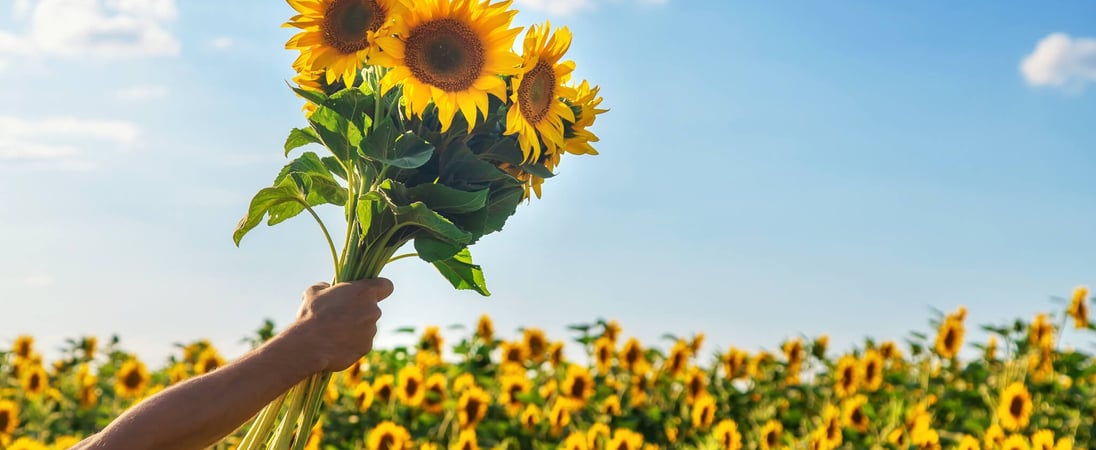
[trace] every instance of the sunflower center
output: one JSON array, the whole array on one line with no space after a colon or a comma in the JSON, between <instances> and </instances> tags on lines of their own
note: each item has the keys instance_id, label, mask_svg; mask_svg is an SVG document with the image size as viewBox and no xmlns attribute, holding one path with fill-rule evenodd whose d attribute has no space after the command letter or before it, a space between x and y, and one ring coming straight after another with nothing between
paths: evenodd
<instances>
[{"instance_id":1,"label":"sunflower center","mask_svg":"<svg viewBox=\"0 0 1096 450\"><path fill-rule=\"evenodd\" d=\"M321 27L324 43L343 54L351 54L367 48L369 44L367 36L368 31L376 31L384 23L386 13L375 0L334 0L328 7L323 16Z\"/></svg>"},{"instance_id":2,"label":"sunflower center","mask_svg":"<svg viewBox=\"0 0 1096 450\"><path fill-rule=\"evenodd\" d=\"M388 385L383 385L377 392L377 396L386 401L388 400L391 394L391 387Z\"/></svg>"},{"instance_id":3,"label":"sunflower center","mask_svg":"<svg viewBox=\"0 0 1096 450\"><path fill-rule=\"evenodd\" d=\"M136 389L140 384L142 380L141 374L137 370L132 370L127 373L123 379L123 383L127 388L132 389Z\"/></svg>"},{"instance_id":4,"label":"sunflower center","mask_svg":"<svg viewBox=\"0 0 1096 450\"><path fill-rule=\"evenodd\" d=\"M851 418L853 423L859 425L864 423L866 418L863 414L861 408L857 408L852 411Z\"/></svg>"},{"instance_id":5,"label":"sunflower center","mask_svg":"<svg viewBox=\"0 0 1096 450\"><path fill-rule=\"evenodd\" d=\"M460 21L446 18L429 21L414 27L406 39L405 64L418 80L447 92L458 92L470 88L479 77L486 63L486 54L483 43L472 28Z\"/></svg>"},{"instance_id":6,"label":"sunflower center","mask_svg":"<svg viewBox=\"0 0 1096 450\"><path fill-rule=\"evenodd\" d=\"M865 378L870 381L875 379L877 371L876 365L874 361L870 361L866 366L865 371Z\"/></svg>"},{"instance_id":7,"label":"sunflower center","mask_svg":"<svg viewBox=\"0 0 1096 450\"><path fill-rule=\"evenodd\" d=\"M405 391L408 396L414 396L418 391L419 384L417 380L413 378L409 378L406 383Z\"/></svg>"},{"instance_id":8,"label":"sunflower center","mask_svg":"<svg viewBox=\"0 0 1096 450\"><path fill-rule=\"evenodd\" d=\"M0 410L0 432L6 431L9 425L10 421L9 412L6 410Z\"/></svg>"},{"instance_id":9,"label":"sunflower center","mask_svg":"<svg viewBox=\"0 0 1096 450\"><path fill-rule=\"evenodd\" d=\"M765 439L767 444L770 448L776 446L778 442L778 436L775 431L771 431L765 435Z\"/></svg>"},{"instance_id":10,"label":"sunflower center","mask_svg":"<svg viewBox=\"0 0 1096 450\"><path fill-rule=\"evenodd\" d=\"M529 71L525 74L517 93L521 113L530 123L538 123L546 117L550 109L556 82L556 77L551 65L541 60Z\"/></svg>"},{"instance_id":11,"label":"sunflower center","mask_svg":"<svg viewBox=\"0 0 1096 450\"><path fill-rule=\"evenodd\" d=\"M385 433L379 441L378 445L378 449L383 450L389 450L395 448L395 437L389 433Z\"/></svg>"},{"instance_id":12,"label":"sunflower center","mask_svg":"<svg viewBox=\"0 0 1096 450\"><path fill-rule=\"evenodd\" d=\"M1022 413L1023 409L1023 400L1018 396L1016 396L1011 399L1009 406L1009 410L1010 414L1014 417L1020 417Z\"/></svg>"},{"instance_id":13,"label":"sunflower center","mask_svg":"<svg viewBox=\"0 0 1096 450\"><path fill-rule=\"evenodd\" d=\"M470 398L467 404L465 411L470 421L474 421L478 419L480 404L479 400L474 398Z\"/></svg>"},{"instance_id":14,"label":"sunflower center","mask_svg":"<svg viewBox=\"0 0 1096 450\"><path fill-rule=\"evenodd\" d=\"M953 329L949 328L946 332L944 341L945 347L950 351L954 346L956 339L955 333Z\"/></svg>"},{"instance_id":15,"label":"sunflower center","mask_svg":"<svg viewBox=\"0 0 1096 450\"><path fill-rule=\"evenodd\" d=\"M571 397L578 398L583 396L585 389L585 381L582 377L578 377L574 379L574 382L570 393Z\"/></svg>"},{"instance_id":16,"label":"sunflower center","mask_svg":"<svg viewBox=\"0 0 1096 450\"><path fill-rule=\"evenodd\" d=\"M721 437L722 438L721 440L724 448L731 448L732 440L732 434L729 432L724 432Z\"/></svg>"},{"instance_id":17,"label":"sunflower center","mask_svg":"<svg viewBox=\"0 0 1096 450\"><path fill-rule=\"evenodd\" d=\"M38 390L41 384L41 380L40 375L36 373L32 373L29 379L28 386L28 390L33 392Z\"/></svg>"}]
</instances>

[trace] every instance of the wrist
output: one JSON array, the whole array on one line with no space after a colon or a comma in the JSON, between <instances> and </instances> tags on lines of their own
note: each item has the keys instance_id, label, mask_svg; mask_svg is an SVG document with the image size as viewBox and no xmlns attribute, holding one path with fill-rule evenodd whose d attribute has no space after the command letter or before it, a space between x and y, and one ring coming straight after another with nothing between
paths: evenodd
<instances>
[{"instance_id":1,"label":"wrist","mask_svg":"<svg viewBox=\"0 0 1096 450\"><path fill-rule=\"evenodd\" d=\"M277 354L283 355L284 365L299 370L298 376L302 379L325 370L330 363L330 357L323 352L322 337L300 322L296 322L277 335L269 344Z\"/></svg>"}]
</instances>

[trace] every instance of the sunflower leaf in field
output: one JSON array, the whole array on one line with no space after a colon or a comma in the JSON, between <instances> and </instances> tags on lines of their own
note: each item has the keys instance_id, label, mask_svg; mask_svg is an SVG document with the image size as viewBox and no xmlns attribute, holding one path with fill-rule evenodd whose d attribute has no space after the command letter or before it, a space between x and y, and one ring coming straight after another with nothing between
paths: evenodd
<instances>
[{"instance_id":1,"label":"sunflower leaf in field","mask_svg":"<svg viewBox=\"0 0 1096 450\"><path fill-rule=\"evenodd\" d=\"M458 254L464 247L447 242L427 237L417 237L414 242L414 246L419 257L426 262L433 263L451 258Z\"/></svg>"},{"instance_id":2,"label":"sunflower leaf in field","mask_svg":"<svg viewBox=\"0 0 1096 450\"><path fill-rule=\"evenodd\" d=\"M291 151L309 144L318 144L322 145L323 143L312 129L304 128L294 128L291 131L286 140L284 147L285 155L288 156Z\"/></svg>"},{"instance_id":3,"label":"sunflower leaf in field","mask_svg":"<svg viewBox=\"0 0 1096 450\"><path fill-rule=\"evenodd\" d=\"M402 327L395 330L395 333L400 334L414 334L416 329L415 328L415 327L408 326L406 327Z\"/></svg>"},{"instance_id":4,"label":"sunflower leaf in field","mask_svg":"<svg viewBox=\"0 0 1096 450\"><path fill-rule=\"evenodd\" d=\"M296 184L288 180L278 185L262 189L254 196L245 215L238 224L233 234L234 243L238 246L245 235L259 224L272 208L289 203L298 203L303 200L303 196Z\"/></svg>"},{"instance_id":5,"label":"sunflower leaf in field","mask_svg":"<svg viewBox=\"0 0 1096 450\"><path fill-rule=\"evenodd\" d=\"M490 292L487 289L482 269L477 265L473 264L471 254L469 250L466 248L451 258L433 263L438 270L456 289L465 290L474 290L484 296L489 296Z\"/></svg>"},{"instance_id":6,"label":"sunflower leaf in field","mask_svg":"<svg viewBox=\"0 0 1096 450\"><path fill-rule=\"evenodd\" d=\"M361 129L332 109L325 107L320 107L310 116L309 121L312 128L323 143L332 153L335 157L343 161L349 160L352 151L356 150L362 139Z\"/></svg>"}]
</instances>

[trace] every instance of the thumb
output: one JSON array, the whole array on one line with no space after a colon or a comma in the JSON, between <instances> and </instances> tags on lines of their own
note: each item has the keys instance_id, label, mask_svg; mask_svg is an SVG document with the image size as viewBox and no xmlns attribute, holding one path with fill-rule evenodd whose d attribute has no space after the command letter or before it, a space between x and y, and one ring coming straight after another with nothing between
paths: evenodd
<instances>
[{"instance_id":1,"label":"thumb","mask_svg":"<svg viewBox=\"0 0 1096 450\"><path fill-rule=\"evenodd\" d=\"M319 295L322 291L330 287L330 284L326 282L319 282L314 284L306 289L302 298L305 299Z\"/></svg>"}]
</instances>

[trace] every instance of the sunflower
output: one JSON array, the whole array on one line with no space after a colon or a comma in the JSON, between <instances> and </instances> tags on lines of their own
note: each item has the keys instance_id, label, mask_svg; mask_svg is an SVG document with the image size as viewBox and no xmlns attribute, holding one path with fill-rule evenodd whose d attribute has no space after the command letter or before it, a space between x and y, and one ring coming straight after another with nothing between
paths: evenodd
<instances>
[{"instance_id":1,"label":"sunflower","mask_svg":"<svg viewBox=\"0 0 1096 450\"><path fill-rule=\"evenodd\" d=\"M986 361L991 362L995 360L998 343L996 337L997 336L990 336L986 345L984 349L984 357Z\"/></svg>"},{"instance_id":2,"label":"sunflower","mask_svg":"<svg viewBox=\"0 0 1096 450\"><path fill-rule=\"evenodd\" d=\"M736 422L730 419L722 419L715 427L712 434L718 444L716 448L727 450L740 450L742 447L742 437Z\"/></svg>"},{"instance_id":3,"label":"sunflower","mask_svg":"<svg viewBox=\"0 0 1096 450\"><path fill-rule=\"evenodd\" d=\"M94 358L97 348L98 344L96 336L87 336L82 339L81 344L81 349L84 353L84 357L89 360Z\"/></svg>"},{"instance_id":4,"label":"sunflower","mask_svg":"<svg viewBox=\"0 0 1096 450\"><path fill-rule=\"evenodd\" d=\"M693 426L699 429L704 430L708 429L712 424L715 418L716 406L714 399L709 395L704 395L696 400L692 407L691 416Z\"/></svg>"},{"instance_id":5,"label":"sunflower","mask_svg":"<svg viewBox=\"0 0 1096 450\"><path fill-rule=\"evenodd\" d=\"M1021 382L1014 382L1003 391L1000 397L997 411L997 415L1002 427L1007 430L1014 431L1018 431L1027 426L1033 410L1033 405L1031 396L1026 387Z\"/></svg>"},{"instance_id":6,"label":"sunflower","mask_svg":"<svg viewBox=\"0 0 1096 450\"><path fill-rule=\"evenodd\" d=\"M48 374L42 366L38 365L25 366L20 374L20 382L23 390L28 397L36 398L46 391L49 386L49 379Z\"/></svg>"},{"instance_id":7,"label":"sunflower","mask_svg":"<svg viewBox=\"0 0 1096 450\"><path fill-rule=\"evenodd\" d=\"M402 450L411 440L411 436L407 429L391 421L384 421L368 432L367 439L367 448L370 450Z\"/></svg>"},{"instance_id":8,"label":"sunflower","mask_svg":"<svg viewBox=\"0 0 1096 450\"><path fill-rule=\"evenodd\" d=\"M565 402L556 401L553 405L548 415L549 422L552 434L555 435L559 435L565 427L569 425L571 420L571 416L569 410Z\"/></svg>"},{"instance_id":9,"label":"sunflower","mask_svg":"<svg viewBox=\"0 0 1096 450\"><path fill-rule=\"evenodd\" d=\"M535 363L543 362L545 358L549 343L543 330L535 328L527 328L523 330L523 345L528 352L527 357Z\"/></svg>"},{"instance_id":10,"label":"sunflower","mask_svg":"<svg viewBox=\"0 0 1096 450\"><path fill-rule=\"evenodd\" d=\"M535 431L536 427L540 422L541 418L541 409L534 404L530 404L525 407L521 414L520 419L523 428L529 431Z\"/></svg>"},{"instance_id":11,"label":"sunflower","mask_svg":"<svg viewBox=\"0 0 1096 450\"><path fill-rule=\"evenodd\" d=\"M603 448L603 444L608 442L611 438L611 430L608 424L598 422L591 425L586 432L586 443L589 448L594 449Z\"/></svg>"},{"instance_id":12,"label":"sunflower","mask_svg":"<svg viewBox=\"0 0 1096 450\"><path fill-rule=\"evenodd\" d=\"M528 31L524 40L521 70L512 78L513 90L511 97L511 105L507 114L505 135L516 135L526 163L533 163L539 161L542 153L553 153L564 144L564 120L575 123L574 111L563 101L562 97L573 98L577 95L573 87L565 87L574 69L574 62L560 60L571 44L571 32L565 27L549 34L550 23L540 27L533 25Z\"/></svg>"},{"instance_id":13,"label":"sunflower","mask_svg":"<svg viewBox=\"0 0 1096 450\"><path fill-rule=\"evenodd\" d=\"M474 386L465 390L461 395L459 402L458 418L461 428L465 429L474 427L483 419L486 414L491 398L488 394L479 387Z\"/></svg>"},{"instance_id":14,"label":"sunflower","mask_svg":"<svg viewBox=\"0 0 1096 450\"><path fill-rule=\"evenodd\" d=\"M651 382L650 375L645 372L641 372L634 375L631 379L630 397L631 399L631 407L640 407L645 405L647 400Z\"/></svg>"},{"instance_id":15,"label":"sunflower","mask_svg":"<svg viewBox=\"0 0 1096 450\"><path fill-rule=\"evenodd\" d=\"M34 338L29 335L20 335L15 338L13 345L12 352L17 358L26 359L30 357L34 350Z\"/></svg>"},{"instance_id":16,"label":"sunflower","mask_svg":"<svg viewBox=\"0 0 1096 450\"><path fill-rule=\"evenodd\" d=\"M903 428L899 427L894 429L887 434L887 442L891 444L898 449L906 449L908 446L908 437L906 432Z\"/></svg>"},{"instance_id":17,"label":"sunflower","mask_svg":"<svg viewBox=\"0 0 1096 450\"><path fill-rule=\"evenodd\" d=\"M834 405L826 405L823 410L822 415L822 423L821 434L825 443L830 447L835 448L841 445L843 441L843 436L840 425L840 411Z\"/></svg>"},{"instance_id":18,"label":"sunflower","mask_svg":"<svg viewBox=\"0 0 1096 450\"><path fill-rule=\"evenodd\" d=\"M423 335L420 340L419 347L422 350L436 353L440 355L441 353L444 340L440 334L440 329L436 326L431 326L426 328Z\"/></svg>"},{"instance_id":19,"label":"sunflower","mask_svg":"<svg viewBox=\"0 0 1096 450\"><path fill-rule=\"evenodd\" d=\"M67 450L72 448L82 440L75 436L62 436L53 440L52 445L49 447L53 450Z\"/></svg>"},{"instance_id":20,"label":"sunflower","mask_svg":"<svg viewBox=\"0 0 1096 450\"><path fill-rule=\"evenodd\" d=\"M358 410L363 412L368 410L374 401L375 395L373 388L367 383L359 383L354 389L353 393L354 397L354 402L358 409Z\"/></svg>"},{"instance_id":21,"label":"sunflower","mask_svg":"<svg viewBox=\"0 0 1096 450\"><path fill-rule=\"evenodd\" d=\"M644 351L639 340L633 337L628 339L625 343L618 357L620 366L624 371L633 372L638 366L644 362Z\"/></svg>"},{"instance_id":22,"label":"sunflower","mask_svg":"<svg viewBox=\"0 0 1096 450\"><path fill-rule=\"evenodd\" d=\"M11 436L19 424L19 406L14 402L7 400L0 400L0 436Z\"/></svg>"},{"instance_id":23,"label":"sunflower","mask_svg":"<svg viewBox=\"0 0 1096 450\"><path fill-rule=\"evenodd\" d=\"M962 345L965 331L963 322L965 318L966 312L965 308L961 307L958 311L947 316L939 328L934 347L937 354L946 359L952 359L956 357Z\"/></svg>"},{"instance_id":24,"label":"sunflower","mask_svg":"<svg viewBox=\"0 0 1096 450\"><path fill-rule=\"evenodd\" d=\"M603 414L611 416L619 416L622 412L620 398L616 394L611 394L603 400L600 409Z\"/></svg>"},{"instance_id":25,"label":"sunflower","mask_svg":"<svg viewBox=\"0 0 1096 450\"><path fill-rule=\"evenodd\" d=\"M502 364L512 364L523 367L527 354L526 347L520 342L502 342L501 346L502 360Z\"/></svg>"},{"instance_id":26,"label":"sunflower","mask_svg":"<svg viewBox=\"0 0 1096 450\"><path fill-rule=\"evenodd\" d=\"M896 358L901 358L900 350L898 349L897 344L893 341L884 341L880 346L879 351L882 356L885 360L888 360Z\"/></svg>"},{"instance_id":27,"label":"sunflower","mask_svg":"<svg viewBox=\"0 0 1096 450\"><path fill-rule=\"evenodd\" d=\"M606 337L600 337L595 342L595 360L598 373L602 375L606 375L610 372L612 368L614 350L614 345L613 341Z\"/></svg>"},{"instance_id":28,"label":"sunflower","mask_svg":"<svg viewBox=\"0 0 1096 450\"><path fill-rule=\"evenodd\" d=\"M565 357L563 351L564 343L556 341L549 345L548 351L548 355L549 361L553 368L557 368L561 366L565 360Z\"/></svg>"},{"instance_id":29,"label":"sunflower","mask_svg":"<svg viewBox=\"0 0 1096 450\"><path fill-rule=\"evenodd\" d=\"M363 370L362 365L362 361L358 360L353 363L346 369L342 373L342 379L346 386L350 388L355 388L361 383Z\"/></svg>"},{"instance_id":30,"label":"sunflower","mask_svg":"<svg viewBox=\"0 0 1096 450\"><path fill-rule=\"evenodd\" d=\"M1060 438L1054 448L1054 450L1073 450L1074 446L1073 438L1064 437Z\"/></svg>"},{"instance_id":31,"label":"sunflower","mask_svg":"<svg viewBox=\"0 0 1096 450\"><path fill-rule=\"evenodd\" d=\"M513 416L517 415L520 411L523 404L519 397L520 395L530 393L532 389L532 382L523 374L514 374L504 376L501 380L501 393L499 402L507 408L508 413Z\"/></svg>"},{"instance_id":32,"label":"sunflower","mask_svg":"<svg viewBox=\"0 0 1096 450\"><path fill-rule=\"evenodd\" d=\"M877 390L881 387L883 380L883 366L884 360L881 354L877 351L873 349L868 349L864 354L861 360L861 374L863 375L862 386L869 392L873 392Z\"/></svg>"},{"instance_id":33,"label":"sunflower","mask_svg":"<svg viewBox=\"0 0 1096 450\"><path fill-rule=\"evenodd\" d=\"M326 404L330 405L336 402L339 398L341 394L337 384L329 381L323 386L324 392L324 396L323 398Z\"/></svg>"},{"instance_id":34,"label":"sunflower","mask_svg":"<svg viewBox=\"0 0 1096 450\"><path fill-rule=\"evenodd\" d=\"M981 448L978 439L972 436L968 435L963 435L962 439L960 439L957 450L980 450Z\"/></svg>"},{"instance_id":35,"label":"sunflower","mask_svg":"<svg viewBox=\"0 0 1096 450\"><path fill-rule=\"evenodd\" d=\"M388 404L393 397L395 380L394 376L390 374L385 374L377 377L374 381L372 387L376 399L383 404Z\"/></svg>"},{"instance_id":36,"label":"sunflower","mask_svg":"<svg viewBox=\"0 0 1096 450\"><path fill-rule=\"evenodd\" d=\"M1055 444L1054 433L1050 430L1045 429L1035 432L1031 437L1031 450L1054 450Z\"/></svg>"},{"instance_id":37,"label":"sunflower","mask_svg":"<svg viewBox=\"0 0 1096 450\"><path fill-rule=\"evenodd\" d=\"M936 430L929 428L922 430L915 430L911 437L911 442L917 450L941 450L941 446L939 442L939 434Z\"/></svg>"},{"instance_id":38,"label":"sunflower","mask_svg":"<svg viewBox=\"0 0 1096 450\"><path fill-rule=\"evenodd\" d=\"M869 425L869 419L864 410L864 406L867 402L867 398L863 395L857 395L846 401L843 406L843 412L842 421L845 427L856 429L859 433L867 433Z\"/></svg>"},{"instance_id":39,"label":"sunflower","mask_svg":"<svg viewBox=\"0 0 1096 450\"><path fill-rule=\"evenodd\" d=\"M767 352L763 351L754 355L754 357L750 358L748 362L746 371L748 376L757 379L762 377L766 368L771 361L773 361L773 356Z\"/></svg>"},{"instance_id":40,"label":"sunflower","mask_svg":"<svg viewBox=\"0 0 1096 450\"><path fill-rule=\"evenodd\" d=\"M493 322L488 315L484 314L478 320L475 335L484 341L484 342L489 344L493 342L494 334L494 327Z\"/></svg>"},{"instance_id":41,"label":"sunflower","mask_svg":"<svg viewBox=\"0 0 1096 450\"><path fill-rule=\"evenodd\" d=\"M381 81L382 94L401 83L408 112L421 117L431 101L436 105L442 132L447 132L458 112L464 117L470 133L476 123L478 113L487 114L488 95L506 101L506 82L499 76L516 75L522 61L511 49L521 28L508 28L516 11L509 10L510 0L493 4L471 0L427 0L414 3L410 0L401 0L407 10L392 22L390 32L375 41L382 51L373 55L372 63L392 68Z\"/></svg>"},{"instance_id":42,"label":"sunflower","mask_svg":"<svg viewBox=\"0 0 1096 450\"><path fill-rule=\"evenodd\" d=\"M589 398L593 395L595 387L591 375L587 369L577 365L569 366L564 380L561 386L563 395L575 409L584 407Z\"/></svg>"},{"instance_id":43,"label":"sunflower","mask_svg":"<svg viewBox=\"0 0 1096 450\"><path fill-rule=\"evenodd\" d=\"M455 393L461 393L468 388L476 386L475 377L470 373L465 372L458 376L454 381L453 385L453 389Z\"/></svg>"},{"instance_id":44,"label":"sunflower","mask_svg":"<svg viewBox=\"0 0 1096 450\"><path fill-rule=\"evenodd\" d=\"M1069 308L1068 313L1074 320L1074 324L1075 328L1080 329L1087 328L1089 323L1087 315L1088 311L1087 303L1089 291L1086 286L1079 286L1074 290Z\"/></svg>"},{"instance_id":45,"label":"sunflower","mask_svg":"<svg viewBox=\"0 0 1096 450\"><path fill-rule=\"evenodd\" d=\"M563 147L566 152L577 155L596 155L599 153L590 145L599 141L598 137L588 130L596 120L596 116L609 111L598 107L603 99L599 95L600 88L596 86L591 87L587 81L583 80L580 84L574 87L575 96L565 99L576 112L575 117L576 121L570 125L566 133Z\"/></svg>"},{"instance_id":46,"label":"sunflower","mask_svg":"<svg viewBox=\"0 0 1096 450\"><path fill-rule=\"evenodd\" d=\"M371 51L375 50L374 43L380 29L393 14L398 6L395 0L288 0L289 4L299 13L284 25L302 30L286 42L286 48L300 50L300 55L293 65L303 72L324 72L326 82L330 84L340 77L347 86L351 86L364 62Z\"/></svg>"},{"instance_id":47,"label":"sunflower","mask_svg":"<svg viewBox=\"0 0 1096 450\"><path fill-rule=\"evenodd\" d=\"M587 450L591 447L587 447L586 437L581 431L575 431L570 434L563 443L560 450Z\"/></svg>"},{"instance_id":48,"label":"sunflower","mask_svg":"<svg viewBox=\"0 0 1096 450\"><path fill-rule=\"evenodd\" d=\"M860 383L861 378L859 361L853 355L845 355L838 361L835 378L835 391L838 396L843 398L853 395L856 391Z\"/></svg>"},{"instance_id":49,"label":"sunflower","mask_svg":"<svg viewBox=\"0 0 1096 450\"><path fill-rule=\"evenodd\" d=\"M729 380L741 378L745 374L746 362L748 358L748 354L744 351L732 347L722 356L722 362L724 370L724 376Z\"/></svg>"},{"instance_id":50,"label":"sunflower","mask_svg":"<svg viewBox=\"0 0 1096 450\"><path fill-rule=\"evenodd\" d=\"M422 404L425 411L434 414L438 414L442 412L444 403L447 397L446 386L447 380L444 374L439 373L435 373L426 380L425 387L425 393Z\"/></svg>"},{"instance_id":51,"label":"sunflower","mask_svg":"<svg viewBox=\"0 0 1096 450\"><path fill-rule=\"evenodd\" d=\"M642 448L643 444L643 435L625 428L619 428L613 433L613 437L607 446L607 450L638 450Z\"/></svg>"},{"instance_id":52,"label":"sunflower","mask_svg":"<svg viewBox=\"0 0 1096 450\"><path fill-rule=\"evenodd\" d=\"M1000 448L1003 450L1031 450L1028 441L1023 436L1016 434L1012 434L1005 440Z\"/></svg>"},{"instance_id":53,"label":"sunflower","mask_svg":"<svg viewBox=\"0 0 1096 450\"><path fill-rule=\"evenodd\" d=\"M84 409L90 409L98 403L99 390L98 389L98 378L93 375L89 375L78 380L78 390L77 397L80 407Z\"/></svg>"},{"instance_id":54,"label":"sunflower","mask_svg":"<svg viewBox=\"0 0 1096 450\"><path fill-rule=\"evenodd\" d=\"M200 374L206 374L224 365L225 361L211 345L201 352L195 369Z\"/></svg>"},{"instance_id":55,"label":"sunflower","mask_svg":"<svg viewBox=\"0 0 1096 450\"><path fill-rule=\"evenodd\" d=\"M1005 435L1003 430L999 424L991 424L986 430L983 436L984 445L986 449L994 449L1003 445L1005 440Z\"/></svg>"},{"instance_id":56,"label":"sunflower","mask_svg":"<svg viewBox=\"0 0 1096 450\"><path fill-rule=\"evenodd\" d=\"M671 443L676 443L679 436L680 432L676 424L668 423L663 429L667 441Z\"/></svg>"},{"instance_id":57,"label":"sunflower","mask_svg":"<svg viewBox=\"0 0 1096 450\"><path fill-rule=\"evenodd\" d=\"M686 404L691 405L699 398L707 394L707 380L705 372L698 367L694 367L689 370L685 380Z\"/></svg>"},{"instance_id":58,"label":"sunflower","mask_svg":"<svg viewBox=\"0 0 1096 450\"><path fill-rule=\"evenodd\" d=\"M1054 345L1053 326L1048 319L1046 314L1042 313L1037 315L1033 322L1029 326L1029 344L1034 348L1051 349Z\"/></svg>"},{"instance_id":59,"label":"sunflower","mask_svg":"<svg viewBox=\"0 0 1096 450\"><path fill-rule=\"evenodd\" d=\"M675 344L667 357L663 363L663 371L675 378L683 374L688 362L689 354L689 348L687 343L683 340L679 339Z\"/></svg>"},{"instance_id":60,"label":"sunflower","mask_svg":"<svg viewBox=\"0 0 1096 450\"><path fill-rule=\"evenodd\" d=\"M466 429L460 431L457 443L450 448L454 450L479 450L478 442L476 433L474 429Z\"/></svg>"},{"instance_id":61,"label":"sunflower","mask_svg":"<svg viewBox=\"0 0 1096 450\"><path fill-rule=\"evenodd\" d=\"M398 399L404 404L411 407L416 407L422 404L425 393L425 389L423 389L423 374L417 365L408 365L400 369L398 373L399 388L397 392Z\"/></svg>"},{"instance_id":62,"label":"sunflower","mask_svg":"<svg viewBox=\"0 0 1096 450\"><path fill-rule=\"evenodd\" d=\"M761 450L776 450L780 447L781 437L783 433L783 426L781 422L777 420L769 420L762 428L760 432L760 443L759 445Z\"/></svg>"},{"instance_id":63,"label":"sunflower","mask_svg":"<svg viewBox=\"0 0 1096 450\"><path fill-rule=\"evenodd\" d=\"M814 340L812 344L811 351L812 355L819 359L825 359L825 354L828 348L829 340L829 336L826 334L821 334Z\"/></svg>"},{"instance_id":64,"label":"sunflower","mask_svg":"<svg viewBox=\"0 0 1096 450\"><path fill-rule=\"evenodd\" d=\"M41 442L25 436L14 441L10 446L6 447L9 450L47 450L46 445Z\"/></svg>"},{"instance_id":65,"label":"sunflower","mask_svg":"<svg viewBox=\"0 0 1096 450\"><path fill-rule=\"evenodd\" d=\"M320 445L323 439L324 433L322 420L317 420L310 430L309 434L304 447L304 450L320 450Z\"/></svg>"}]
</instances>

